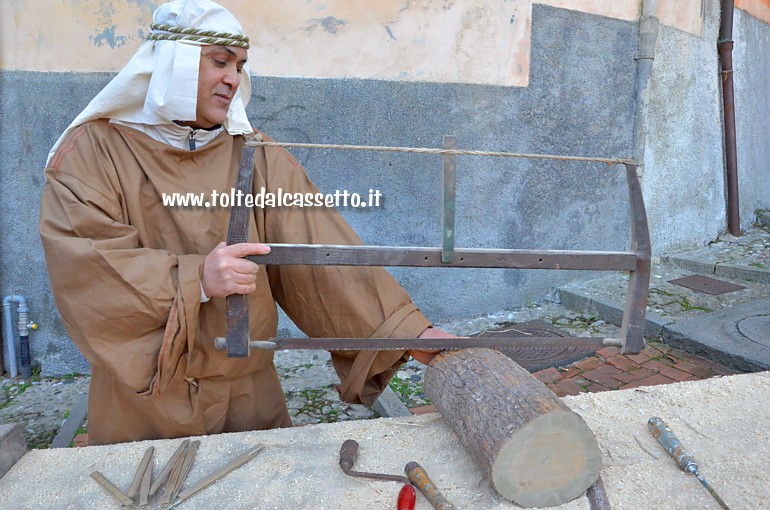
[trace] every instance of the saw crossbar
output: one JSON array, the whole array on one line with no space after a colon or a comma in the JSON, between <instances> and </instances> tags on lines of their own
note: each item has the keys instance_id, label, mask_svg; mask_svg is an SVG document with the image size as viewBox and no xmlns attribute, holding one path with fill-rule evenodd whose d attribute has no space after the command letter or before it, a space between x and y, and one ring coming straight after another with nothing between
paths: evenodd
<instances>
[{"instance_id":1,"label":"saw crossbar","mask_svg":"<svg viewBox=\"0 0 770 510\"><path fill-rule=\"evenodd\" d=\"M259 264L364 266L454 267L489 268L541 269L631 271L636 267L636 254L628 252L601 252L546 250L539 251L533 250L457 249L453 251L453 260L449 262L442 262L442 249L426 247L356 246L340 245L275 244L269 244L271 250L270 254L245 257Z\"/></svg>"},{"instance_id":2,"label":"saw crossbar","mask_svg":"<svg viewBox=\"0 0 770 510\"><path fill-rule=\"evenodd\" d=\"M511 349L544 350L567 347L583 350L594 351L606 346L621 346L619 339L592 337L532 337L483 337L429 338L425 339L417 338L272 338L268 340L251 340L248 348L257 350L320 349L332 351L345 350L359 351L364 350L454 350L475 347L483 347L495 349ZM225 350L227 346L226 340L220 337L215 339L215 347L219 350Z\"/></svg>"}]
</instances>

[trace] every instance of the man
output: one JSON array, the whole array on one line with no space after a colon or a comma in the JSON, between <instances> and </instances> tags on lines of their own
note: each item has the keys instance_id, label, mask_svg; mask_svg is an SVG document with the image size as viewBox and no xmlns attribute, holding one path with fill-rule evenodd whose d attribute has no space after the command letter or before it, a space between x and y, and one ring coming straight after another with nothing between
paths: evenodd
<instances>
[{"instance_id":1,"label":"man","mask_svg":"<svg viewBox=\"0 0 770 510\"><path fill-rule=\"evenodd\" d=\"M235 183L245 136L253 133L244 109L249 97L248 41L236 19L224 8L208 0L176 0L157 8L151 37L128 64L69 126L50 153L41 208L40 231L56 301L68 332L92 366L89 400L89 441L95 444L291 426L271 352L252 352L248 359L230 359L214 348L213 339L225 335L225 296L232 294L250 294L250 337L263 340L277 334L276 301L310 337L434 337L449 336L431 325L392 278L383 269L310 266L259 266L242 257L268 253L267 243L359 244L360 240L336 211L323 208L276 207L254 208L247 244L224 245L230 211L226 208L164 207L161 194L228 192ZM408 354L403 352L341 352L332 354L342 399L371 405ZM262 148L256 150L253 190L317 192L301 167L284 149ZM427 363L435 353L414 351L415 358Z\"/></svg>"}]
</instances>

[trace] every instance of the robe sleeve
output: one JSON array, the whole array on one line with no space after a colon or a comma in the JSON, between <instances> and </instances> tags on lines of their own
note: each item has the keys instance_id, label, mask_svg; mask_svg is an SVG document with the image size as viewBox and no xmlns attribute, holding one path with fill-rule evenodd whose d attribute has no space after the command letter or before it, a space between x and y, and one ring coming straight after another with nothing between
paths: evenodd
<instances>
[{"instance_id":1,"label":"robe sleeve","mask_svg":"<svg viewBox=\"0 0 770 510\"><path fill-rule=\"evenodd\" d=\"M273 296L296 325L310 337L362 337L367 338L416 337L431 324L412 302L406 291L401 288L384 268L374 267L313 266L281 265L267 267ZM266 243L294 243L360 245L362 241L334 208L316 207L294 206L265 207L263 211ZM341 382L338 388L341 398L349 402L371 405L382 392L397 369L407 358L405 351L372 351L346 352L334 351L331 358ZM314 194L319 192L293 157L281 149L265 149L262 157L257 159L255 177L265 179L260 183L255 181L255 189L265 185L266 191L278 194L278 190Z\"/></svg>"},{"instance_id":2,"label":"robe sleeve","mask_svg":"<svg viewBox=\"0 0 770 510\"><path fill-rule=\"evenodd\" d=\"M126 223L118 195L108 193L107 186L94 187L66 171L49 168L42 199L39 226L49 274L57 305L70 337L92 365L97 366L139 394L150 395L162 389L174 378L183 377L186 366L186 353L191 352L197 330L197 316L200 305L200 277L204 255L176 255L168 251L141 247L136 229Z\"/></svg>"}]
</instances>

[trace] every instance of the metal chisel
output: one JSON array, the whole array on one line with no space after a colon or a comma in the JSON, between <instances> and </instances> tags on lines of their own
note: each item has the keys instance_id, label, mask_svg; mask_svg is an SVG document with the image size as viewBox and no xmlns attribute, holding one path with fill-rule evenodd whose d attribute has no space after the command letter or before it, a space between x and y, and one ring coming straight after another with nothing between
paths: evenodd
<instances>
[{"instance_id":1,"label":"metal chisel","mask_svg":"<svg viewBox=\"0 0 770 510\"><path fill-rule=\"evenodd\" d=\"M697 463L692 455L685 451L678 439L667 425L665 421L658 417L651 417L648 421L648 427L653 435L664 448L674 459L681 469L696 476L700 482L710 493L724 510L731 510L716 492L714 489L699 472Z\"/></svg>"}]
</instances>

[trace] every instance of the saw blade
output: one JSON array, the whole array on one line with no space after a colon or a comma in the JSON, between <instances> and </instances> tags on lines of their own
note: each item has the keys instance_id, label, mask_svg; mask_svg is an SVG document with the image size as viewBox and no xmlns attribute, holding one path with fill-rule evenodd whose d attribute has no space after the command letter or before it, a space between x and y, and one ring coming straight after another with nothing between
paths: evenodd
<instances>
[{"instance_id":1,"label":"saw blade","mask_svg":"<svg viewBox=\"0 0 770 510\"><path fill-rule=\"evenodd\" d=\"M355 351L416 350L434 351L439 350L454 350L478 347L497 349L505 349L550 350L563 347L581 350L596 350L609 345L619 345L619 340L593 337L457 337L455 338L294 338L273 338L264 341L256 340L249 341L249 348L259 350L290 350L300 349L304 350ZM224 339L218 337L215 341L216 348L222 350L227 347Z\"/></svg>"}]
</instances>

